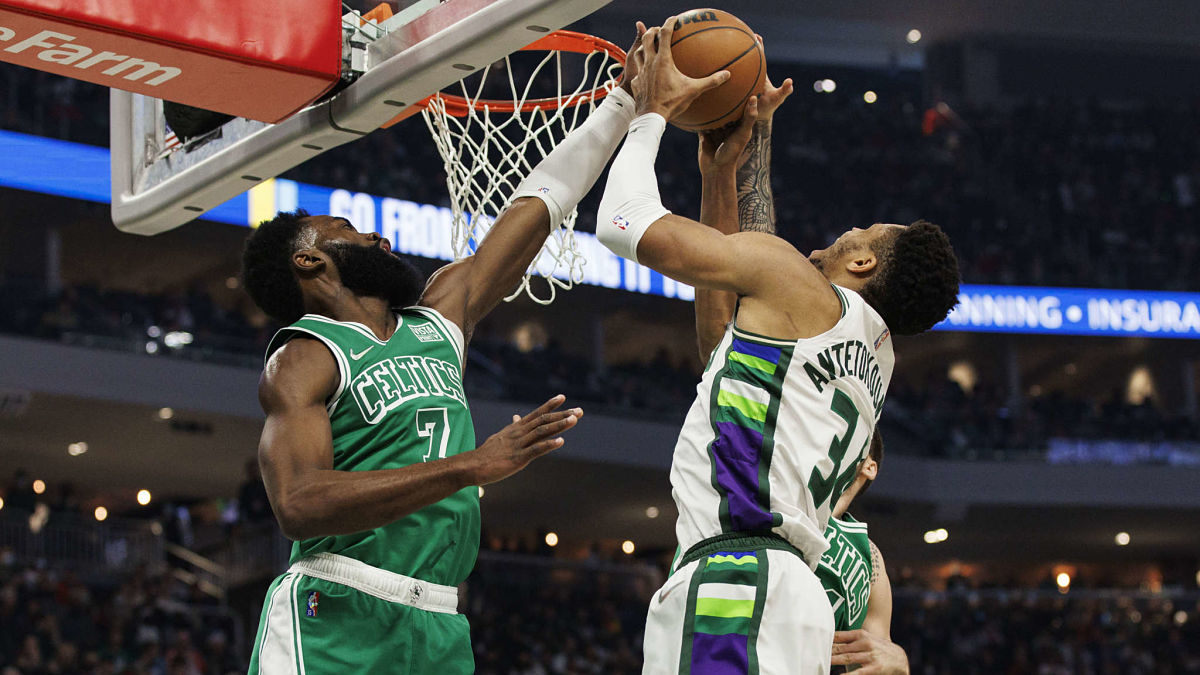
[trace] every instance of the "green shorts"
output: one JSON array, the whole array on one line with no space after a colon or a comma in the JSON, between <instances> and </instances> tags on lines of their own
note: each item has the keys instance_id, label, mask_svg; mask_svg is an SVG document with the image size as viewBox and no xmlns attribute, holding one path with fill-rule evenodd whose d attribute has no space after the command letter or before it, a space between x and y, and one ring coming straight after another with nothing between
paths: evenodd
<instances>
[{"instance_id":1,"label":"green shorts","mask_svg":"<svg viewBox=\"0 0 1200 675\"><path fill-rule=\"evenodd\" d=\"M262 613L249 668L250 675L306 675L359 673L408 675L473 673L474 667L468 621L463 615L449 611L432 611L396 601L382 599L374 587L370 593L339 583L300 572L295 567L274 580L269 589ZM405 587L405 596L412 594L412 589ZM384 575L390 573L366 567Z\"/></svg>"}]
</instances>

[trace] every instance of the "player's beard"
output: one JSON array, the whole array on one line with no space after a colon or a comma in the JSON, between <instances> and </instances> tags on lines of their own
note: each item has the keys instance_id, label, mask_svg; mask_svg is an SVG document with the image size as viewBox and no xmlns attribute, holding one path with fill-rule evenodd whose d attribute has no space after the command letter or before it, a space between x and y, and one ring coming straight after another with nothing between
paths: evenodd
<instances>
[{"instance_id":1,"label":"player's beard","mask_svg":"<svg viewBox=\"0 0 1200 675\"><path fill-rule=\"evenodd\" d=\"M337 268L343 285L352 292L358 295L384 298L391 307L405 307L415 304L421 296L425 283L424 275L411 263L377 246L360 246L344 243L332 243L321 248L330 256Z\"/></svg>"}]
</instances>

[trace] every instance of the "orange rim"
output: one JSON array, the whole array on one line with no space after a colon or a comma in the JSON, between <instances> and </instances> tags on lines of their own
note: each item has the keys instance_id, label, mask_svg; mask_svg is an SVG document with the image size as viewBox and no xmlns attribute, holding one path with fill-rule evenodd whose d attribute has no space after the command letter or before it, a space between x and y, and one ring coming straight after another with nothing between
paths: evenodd
<instances>
[{"instance_id":1,"label":"orange rim","mask_svg":"<svg viewBox=\"0 0 1200 675\"><path fill-rule=\"evenodd\" d=\"M557 98L530 99L518 108L513 101L489 99L479 99L473 103L464 97L441 93L428 97L415 105L425 110L434 98L440 97L443 102L446 114L457 117L465 117L471 109L487 109L494 112L531 112L537 109L551 110L561 107L569 107L600 99L607 95L606 83L587 92L582 92L564 100ZM626 58L625 51L613 43L598 37L574 31L559 30L552 32L521 49L520 51L557 51L587 54L602 51L623 66Z\"/></svg>"}]
</instances>

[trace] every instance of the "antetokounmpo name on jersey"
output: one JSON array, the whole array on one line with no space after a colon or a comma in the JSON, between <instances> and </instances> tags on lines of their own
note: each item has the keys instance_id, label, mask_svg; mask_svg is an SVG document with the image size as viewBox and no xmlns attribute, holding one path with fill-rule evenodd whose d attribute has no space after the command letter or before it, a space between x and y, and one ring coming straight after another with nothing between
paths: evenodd
<instances>
[{"instance_id":1,"label":"antetokounmpo name on jersey","mask_svg":"<svg viewBox=\"0 0 1200 675\"><path fill-rule=\"evenodd\" d=\"M884 400L884 385L877 360L872 349L859 340L851 340L832 345L817 355L817 367L810 362L804 362L804 369L819 392L823 391L825 385L838 378L852 376L862 381L870 393L876 416L880 414Z\"/></svg>"},{"instance_id":2,"label":"antetokounmpo name on jersey","mask_svg":"<svg viewBox=\"0 0 1200 675\"><path fill-rule=\"evenodd\" d=\"M353 379L350 389L364 419L371 424L376 424L390 411L409 401L425 397L450 397L465 405L465 398L462 388L460 370L456 365L436 358L414 355L410 356L399 356L380 361L370 366Z\"/></svg>"}]
</instances>

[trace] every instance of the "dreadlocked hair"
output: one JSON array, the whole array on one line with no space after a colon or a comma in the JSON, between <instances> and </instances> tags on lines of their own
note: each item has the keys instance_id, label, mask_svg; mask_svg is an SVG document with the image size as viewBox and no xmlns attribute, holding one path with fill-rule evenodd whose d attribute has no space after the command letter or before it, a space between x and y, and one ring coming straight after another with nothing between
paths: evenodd
<instances>
[{"instance_id":1,"label":"dreadlocked hair","mask_svg":"<svg viewBox=\"0 0 1200 675\"><path fill-rule=\"evenodd\" d=\"M947 235L936 225L920 219L895 234L872 245L879 260L878 270L859 293L880 314L892 334L913 335L926 331L946 317L957 302L960 278L957 259Z\"/></svg>"},{"instance_id":2,"label":"dreadlocked hair","mask_svg":"<svg viewBox=\"0 0 1200 675\"><path fill-rule=\"evenodd\" d=\"M285 325L293 323L302 317L305 312L301 290L292 270L290 260L298 245L298 240L306 228L302 220L310 215L303 208L288 212L280 212L273 219L262 222L247 238L243 252L242 275L245 288L257 306L273 319Z\"/></svg>"}]
</instances>

